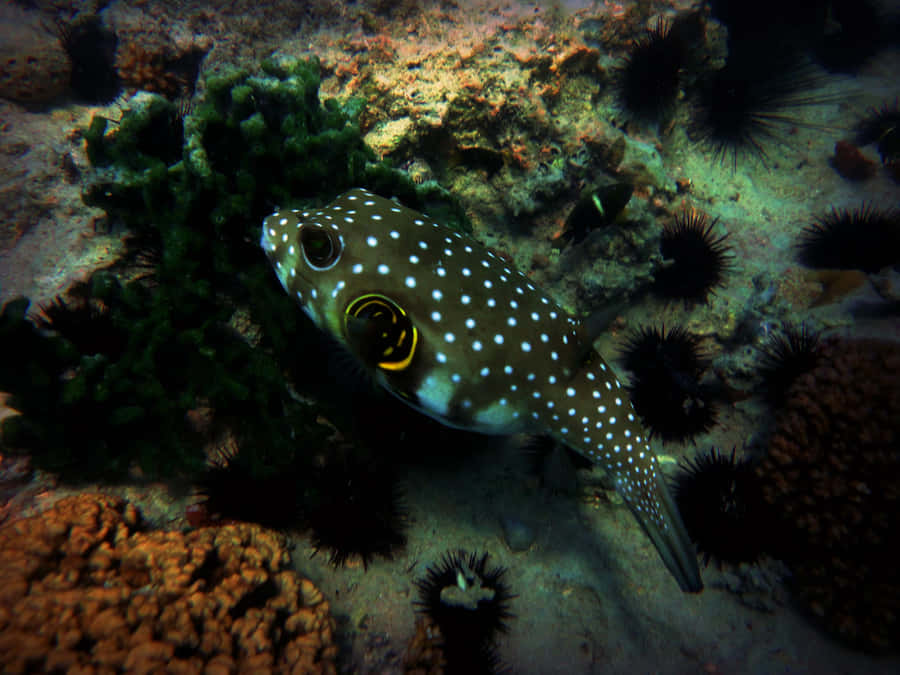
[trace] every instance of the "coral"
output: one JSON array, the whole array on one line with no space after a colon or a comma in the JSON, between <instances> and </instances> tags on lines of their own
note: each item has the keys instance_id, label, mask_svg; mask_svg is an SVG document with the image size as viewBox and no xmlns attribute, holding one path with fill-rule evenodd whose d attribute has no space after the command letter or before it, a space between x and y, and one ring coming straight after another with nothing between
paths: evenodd
<instances>
[{"instance_id":1,"label":"coral","mask_svg":"<svg viewBox=\"0 0 900 675\"><path fill-rule=\"evenodd\" d=\"M201 405L213 407L217 428L230 427L240 443L250 445L272 472L305 451L292 439L308 427L311 446L320 438L308 407L291 398L284 374L315 376L307 361L322 348L318 336L303 332L305 318L282 292L258 252L258 223L272 204L304 199L311 204L321 191L342 189L357 183L439 206L434 189L418 190L399 173L373 161L350 117L335 104L319 104L317 68L315 62L270 63L257 75L232 71L210 79L204 100L190 117L164 98L145 93L133 98L118 124L97 115L83 134L92 168L84 200L105 209L111 221L130 226L129 253L119 268L96 273L89 281L91 306L104 308L97 321L81 320L80 335L96 334L105 324L125 333L122 352L93 354L94 346L28 329L27 306L9 306L3 316L10 329L0 333L15 342L20 359L0 366L0 387L14 395L9 403L23 414L3 421L3 445L31 452L36 467L65 474L65 478L119 478L138 468L145 476L176 475L203 470L203 441L185 425L188 412ZM246 306L261 336L250 342L227 322Z\"/></svg>"},{"instance_id":2,"label":"coral","mask_svg":"<svg viewBox=\"0 0 900 675\"><path fill-rule=\"evenodd\" d=\"M897 599L900 595L895 559L884 552L894 544L900 527L900 361L900 344L885 341L831 339L823 341L817 366L799 378L790 389L770 443L769 452L759 467L765 499L777 510L783 540L792 544L783 557L793 572L793 591L826 627L849 642L866 648L881 649L897 646L898 624Z\"/></svg>"},{"instance_id":3,"label":"coral","mask_svg":"<svg viewBox=\"0 0 900 675\"><path fill-rule=\"evenodd\" d=\"M132 42L127 44L117 52L115 65L118 76L124 86L151 92L159 94L168 98L175 98L184 87L177 76L169 70L168 60L164 53L151 51L138 44Z\"/></svg>"},{"instance_id":4,"label":"coral","mask_svg":"<svg viewBox=\"0 0 900 675\"><path fill-rule=\"evenodd\" d=\"M7 673L46 672L94 668L101 672L200 672L204 670L227 672L334 673L336 651L329 605L313 585L290 570L288 552L275 534L252 526L238 525L202 529L186 534L175 532L139 532L140 516L134 507L120 499L101 495L83 494L63 500L39 515L9 523L0 528L0 659Z\"/></svg>"},{"instance_id":5,"label":"coral","mask_svg":"<svg viewBox=\"0 0 900 675\"><path fill-rule=\"evenodd\" d=\"M834 155L829 161L838 173L847 180L856 181L863 181L875 175L877 165L863 154L856 145L846 140L842 140L835 143Z\"/></svg>"},{"instance_id":6,"label":"coral","mask_svg":"<svg viewBox=\"0 0 900 675\"><path fill-rule=\"evenodd\" d=\"M832 208L830 212L816 217L813 223L803 229L797 245L799 261L812 268L844 269L857 269L871 274L900 261L900 209L880 209L871 204L864 204L853 209L840 209Z\"/></svg>"},{"instance_id":7,"label":"coral","mask_svg":"<svg viewBox=\"0 0 900 675\"><path fill-rule=\"evenodd\" d=\"M419 617L416 621L414 634L409 643L404 658L404 675L441 675L445 672L446 662L443 652L443 641L439 628L426 617Z\"/></svg>"},{"instance_id":8,"label":"coral","mask_svg":"<svg viewBox=\"0 0 900 675\"><path fill-rule=\"evenodd\" d=\"M115 65L118 78L125 87L159 94L171 100L192 96L202 61L211 46L208 40L197 38L187 44L177 45L166 39L143 42L133 35L116 53Z\"/></svg>"}]
</instances>

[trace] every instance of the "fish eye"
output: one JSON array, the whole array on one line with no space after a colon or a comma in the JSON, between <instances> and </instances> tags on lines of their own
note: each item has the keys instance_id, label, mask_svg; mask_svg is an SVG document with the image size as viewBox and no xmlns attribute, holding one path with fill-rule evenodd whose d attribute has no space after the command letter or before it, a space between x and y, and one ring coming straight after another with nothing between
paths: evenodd
<instances>
[{"instance_id":1,"label":"fish eye","mask_svg":"<svg viewBox=\"0 0 900 675\"><path fill-rule=\"evenodd\" d=\"M341 241L336 233L325 228L314 226L304 226L300 233L300 241L302 246L304 257L309 266L317 270L325 270L331 268L340 257L343 246Z\"/></svg>"}]
</instances>

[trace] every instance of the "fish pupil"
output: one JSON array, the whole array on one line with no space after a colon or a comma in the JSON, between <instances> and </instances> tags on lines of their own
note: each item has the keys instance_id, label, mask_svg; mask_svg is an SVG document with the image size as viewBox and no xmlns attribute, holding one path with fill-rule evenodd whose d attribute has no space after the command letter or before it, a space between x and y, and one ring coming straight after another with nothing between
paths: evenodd
<instances>
[{"instance_id":1,"label":"fish pupil","mask_svg":"<svg viewBox=\"0 0 900 675\"><path fill-rule=\"evenodd\" d=\"M337 258L340 248L340 243L331 232L322 228L306 227L302 230L300 238L306 258L313 267L325 267L331 263Z\"/></svg>"}]
</instances>

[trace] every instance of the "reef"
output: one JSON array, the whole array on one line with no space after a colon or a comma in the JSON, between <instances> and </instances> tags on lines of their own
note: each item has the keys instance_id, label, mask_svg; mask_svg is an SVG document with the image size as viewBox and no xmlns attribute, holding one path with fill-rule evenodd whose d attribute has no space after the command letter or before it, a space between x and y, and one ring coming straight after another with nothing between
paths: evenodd
<instances>
[{"instance_id":1,"label":"reef","mask_svg":"<svg viewBox=\"0 0 900 675\"><path fill-rule=\"evenodd\" d=\"M288 551L277 534L248 525L232 525L189 532L141 532L141 516L134 506L118 498L95 494L83 494L61 500L41 514L5 524L0 531L0 661L8 673L51 672L123 672L230 672L335 673L334 619L320 591L290 570Z\"/></svg>"},{"instance_id":2,"label":"reef","mask_svg":"<svg viewBox=\"0 0 900 675\"><path fill-rule=\"evenodd\" d=\"M885 554L900 528L900 344L870 339L851 340L829 339L822 342L815 367L798 377L786 396L769 449L758 470L763 482L763 496L780 515L781 540L790 544L782 555L793 573L792 586L795 593L829 630L851 643L870 649L886 649L897 645L898 626L897 599L900 589L893 559Z\"/></svg>"},{"instance_id":3,"label":"reef","mask_svg":"<svg viewBox=\"0 0 900 675\"><path fill-rule=\"evenodd\" d=\"M312 205L355 184L396 196L466 230L467 221L459 206L436 184L416 186L405 175L376 160L355 122L362 109L358 101L319 103L319 68L316 60L266 60L257 72L224 68L205 80L205 95L190 113L159 96L144 94L132 98L119 121L96 115L83 134L92 168L84 195L85 203L103 208L114 227L127 227L125 257L112 269L95 273L81 288L79 301L104 307L93 333L110 324L122 335L115 353L88 353L62 331L48 335L34 327L26 300L4 307L0 339L6 353L20 353L20 360L0 367L0 389L12 394L9 405L23 414L3 421L2 446L31 453L36 467L60 473L66 478L120 478L138 472L147 477L195 474L204 468L203 444L228 430L242 447L253 447L255 469L270 473L307 453L292 440L298 435L314 448L324 436L313 409L292 397L284 375L297 387L320 379L311 364L325 347L271 275L258 246L258 224L273 204ZM185 422L199 409L209 409L213 422L205 438ZM47 328L65 325L61 310Z\"/></svg>"}]
</instances>

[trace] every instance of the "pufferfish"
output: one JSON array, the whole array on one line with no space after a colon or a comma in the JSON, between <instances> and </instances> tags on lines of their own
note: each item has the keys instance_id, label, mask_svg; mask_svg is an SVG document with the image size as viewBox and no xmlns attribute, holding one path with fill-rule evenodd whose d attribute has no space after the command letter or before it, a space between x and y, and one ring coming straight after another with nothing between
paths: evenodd
<instances>
[{"instance_id":1,"label":"pufferfish","mask_svg":"<svg viewBox=\"0 0 900 675\"><path fill-rule=\"evenodd\" d=\"M490 434L546 433L604 468L684 592L703 590L696 555L653 452L622 384L596 350L584 322L569 315L558 303L505 261L472 238L397 203L357 187L318 210L281 209L264 219L261 244L284 288L316 324L348 348L382 386L413 407L447 425Z\"/></svg>"}]
</instances>

